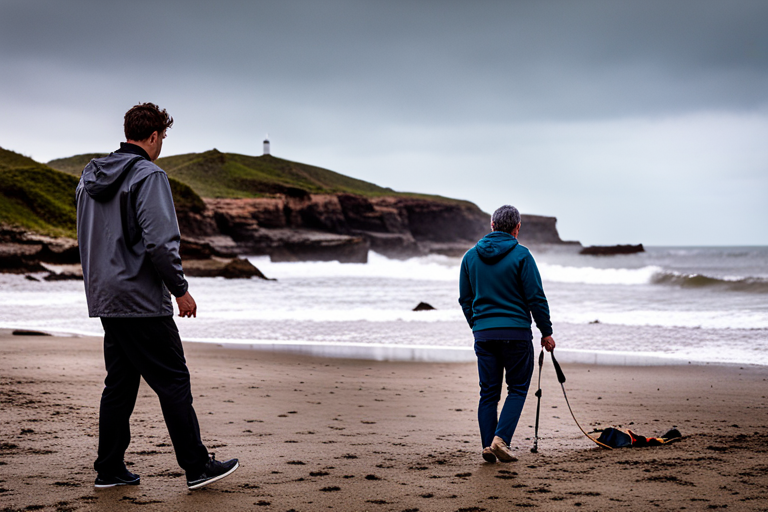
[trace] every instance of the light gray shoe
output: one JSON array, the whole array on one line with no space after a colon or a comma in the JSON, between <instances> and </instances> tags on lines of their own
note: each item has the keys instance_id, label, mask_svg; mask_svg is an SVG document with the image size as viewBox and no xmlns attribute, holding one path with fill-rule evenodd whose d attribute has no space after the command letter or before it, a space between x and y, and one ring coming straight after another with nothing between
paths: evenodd
<instances>
[{"instance_id":1,"label":"light gray shoe","mask_svg":"<svg viewBox=\"0 0 768 512\"><path fill-rule=\"evenodd\" d=\"M502 462L508 463L509 462L515 462L518 460L513 453L509 447L503 439L497 436L495 436L492 443L490 447L490 451Z\"/></svg>"}]
</instances>

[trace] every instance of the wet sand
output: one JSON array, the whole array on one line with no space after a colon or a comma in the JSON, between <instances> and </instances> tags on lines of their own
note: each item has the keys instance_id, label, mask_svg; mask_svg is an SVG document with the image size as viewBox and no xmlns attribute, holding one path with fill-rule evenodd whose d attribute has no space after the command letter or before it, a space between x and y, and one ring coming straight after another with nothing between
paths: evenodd
<instances>
[{"instance_id":1,"label":"wet sand","mask_svg":"<svg viewBox=\"0 0 768 512\"><path fill-rule=\"evenodd\" d=\"M686 437L668 446L607 451L597 447L581 435L569 414L549 359L545 365L539 454L530 454L536 405L533 386L513 443L521 460L508 464L487 464L481 459L477 424L477 376L474 364L398 363L313 358L185 343L196 407L205 443L219 460L239 456L242 467L229 478L190 493L174 456L156 397L143 382L132 421L133 440L126 457L130 469L142 476L141 486L97 490L93 487L99 400L104 374L100 339L84 337L20 337L0 329L0 510L201 510L496 511L529 508L539 510L768 510L768 367L704 366L626 367L565 365L566 387L575 413L585 428L620 425L650 437L676 426Z\"/></svg>"}]
</instances>

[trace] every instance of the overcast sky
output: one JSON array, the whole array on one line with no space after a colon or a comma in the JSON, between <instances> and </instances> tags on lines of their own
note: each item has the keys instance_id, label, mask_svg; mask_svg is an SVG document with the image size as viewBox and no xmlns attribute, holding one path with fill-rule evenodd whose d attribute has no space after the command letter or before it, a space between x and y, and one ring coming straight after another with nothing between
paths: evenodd
<instances>
[{"instance_id":1,"label":"overcast sky","mask_svg":"<svg viewBox=\"0 0 768 512\"><path fill-rule=\"evenodd\" d=\"M561 237L589 244L642 243L649 245L768 245L768 2L764 1L461 1L292 1L256 2L0 0L0 145L42 161L81 153L112 151L122 139L122 116L134 103L152 101L167 109L176 120L164 146L164 155L211 150L261 155L261 141L268 132L274 156L316 165L402 191L431 193L471 200L488 212L505 203L517 205L522 212L557 216Z\"/></svg>"}]
</instances>

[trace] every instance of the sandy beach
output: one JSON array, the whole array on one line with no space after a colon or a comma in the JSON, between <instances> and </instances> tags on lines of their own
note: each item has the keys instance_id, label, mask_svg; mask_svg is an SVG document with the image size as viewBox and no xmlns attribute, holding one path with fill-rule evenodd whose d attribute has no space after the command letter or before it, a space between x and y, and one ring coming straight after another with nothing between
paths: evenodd
<instances>
[{"instance_id":1,"label":"sandy beach","mask_svg":"<svg viewBox=\"0 0 768 512\"><path fill-rule=\"evenodd\" d=\"M512 464L487 464L481 459L476 414L478 389L474 364L398 363L313 358L185 343L203 440L219 460L238 456L242 466L233 476L199 491L188 492L172 450L156 396L143 384L132 420L133 440L126 457L130 469L142 476L141 486L97 490L93 487L99 399L104 373L100 338L14 336L7 330L0 331L0 510L206 510L495 511L528 508L540 510L768 510L768 368L761 366L701 366L627 367L564 365L572 407L585 428L620 425L650 437L677 426L685 438L661 447L603 451L581 435L570 416L549 360L544 369L540 453L531 454L536 401L532 389L513 443L521 460Z\"/></svg>"}]
</instances>

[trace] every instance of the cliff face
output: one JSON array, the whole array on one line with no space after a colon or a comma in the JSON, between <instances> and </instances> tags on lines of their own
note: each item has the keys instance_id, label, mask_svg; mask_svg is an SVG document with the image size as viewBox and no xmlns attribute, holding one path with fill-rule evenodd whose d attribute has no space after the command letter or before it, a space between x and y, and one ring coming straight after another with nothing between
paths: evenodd
<instances>
[{"instance_id":1,"label":"cliff face","mask_svg":"<svg viewBox=\"0 0 768 512\"><path fill-rule=\"evenodd\" d=\"M472 203L443 197L402 193L325 169L268 155L257 157L214 151L172 156L157 161L169 176L182 235L182 256L186 260L216 256L254 255L265 254L278 261L319 260L337 260L347 262L365 262L370 249L390 257L402 258L432 253L461 255L489 231L490 217ZM555 226L556 218L524 215L520 241L525 244L562 244ZM58 173L49 167L37 165L72 181L66 189L68 211L74 226L74 205L71 192L84 165L97 153L50 161L48 165L75 176ZM7 161L18 167L21 155L0 153L0 164Z\"/></svg>"},{"instance_id":2,"label":"cliff face","mask_svg":"<svg viewBox=\"0 0 768 512\"><path fill-rule=\"evenodd\" d=\"M180 228L188 247L223 255L244 254L267 254L276 261L305 260L338 260L348 262L365 262L370 249L390 257L410 257L434 252L452 255L461 255L489 230L490 217L473 204L445 202L416 198L392 197L366 197L350 194L285 194L267 198L220 199L204 199L206 207L203 211L179 211ZM520 238L523 243L562 243L556 230L554 217L523 216L524 230Z\"/></svg>"}]
</instances>

